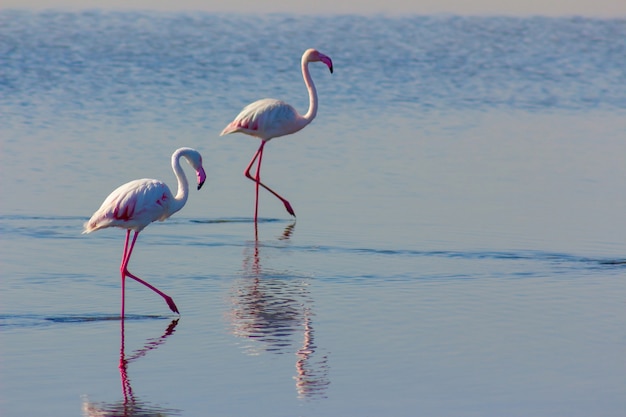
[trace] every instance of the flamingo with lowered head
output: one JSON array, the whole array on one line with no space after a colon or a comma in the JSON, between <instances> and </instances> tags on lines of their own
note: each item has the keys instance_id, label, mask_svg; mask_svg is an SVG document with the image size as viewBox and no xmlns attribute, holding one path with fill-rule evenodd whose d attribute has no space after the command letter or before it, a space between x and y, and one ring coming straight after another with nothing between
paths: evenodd
<instances>
[{"instance_id":1,"label":"flamingo with lowered head","mask_svg":"<svg viewBox=\"0 0 626 417\"><path fill-rule=\"evenodd\" d=\"M172 298L153 286L128 271L128 264L139 233L148 225L155 221L163 221L183 208L188 198L189 185L179 159L184 158L197 173L198 191L202 186L207 178L202 164L202 158L199 152L190 148L180 148L175 151L171 158L171 164L178 183L178 190L175 197L164 182L153 179L138 179L122 185L112 192L104 201L101 206L84 225L83 233L89 233L103 228L114 227L122 228L127 230L120 270L121 276L121 317L124 318L125 294L125 277L129 277L146 286L164 298L171 310L176 313L180 313ZM132 241L129 247L129 239L131 230L135 231Z\"/></svg>"},{"instance_id":2,"label":"flamingo with lowered head","mask_svg":"<svg viewBox=\"0 0 626 417\"><path fill-rule=\"evenodd\" d=\"M246 106L222 131L220 136L232 133L239 132L260 138L261 144L244 172L244 176L256 182L256 196L254 221L257 222L259 193L259 186L263 187L283 202L288 213L295 217L295 213L290 203L270 188L260 181L260 172L263 150L266 143L273 138L295 133L309 124L316 116L318 108L318 99L316 89L310 74L308 66L309 62L322 62L327 65L332 74L333 66L331 58L314 49L307 49L302 56L301 63L302 74L309 96L309 109L304 115L300 115L292 106L282 101L274 99L261 99ZM258 158L255 177L251 176L250 169Z\"/></svg>"}]
</instances>

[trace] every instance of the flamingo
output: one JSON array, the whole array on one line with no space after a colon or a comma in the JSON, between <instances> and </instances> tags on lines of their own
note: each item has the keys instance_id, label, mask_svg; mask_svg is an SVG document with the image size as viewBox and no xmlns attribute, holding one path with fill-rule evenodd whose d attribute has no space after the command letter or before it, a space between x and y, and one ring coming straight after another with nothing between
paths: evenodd
<instances>
[{"instance_id":1,"label":"flamingo","mask_svg":"<svg viewBox=\"0 0 626 417\"><path fill-rule=\"evenodd\" d=\"M179 314L179 311L172 298L147 282L134 275L128 271L128 264L139 233L148 225L155 221L163 221L183 208L187 200L189 185L180 163L180 158L185 158L197 174L198 191L202 186L207 178L202 164L202 158L199 152L193 149L184 147L176 150L171 156L171 164L178 183L178 190L175 197L164 182L153 179L138 179L122 185L112 192L104 201L100 207L84 225L83 234L110 227L115 227L126 229L126 235L122 259L120 267L121 279L121 317L124 318L125 295L125 277L129 277L144 285L163 297L172 311ZM130 230L135 231L132 241L129 247Z\"/></svg>"},{"instance_id":2,"label":"flamingo","mask_svg":"<svg viewBox=\"0 0 626 417\"><path fill-rule=\"evenodd\" d=\"M308 66L309 62L322 62L327 65L331 73L333 73L333 66L331 58L314 49L307 49L302 56L301 63L302 74L309 96L309 108L306 114L300 116L294 107L282 101L268 98L256 101L244 107L234 120L223 129L219 136L239 132L256 137L261 138L261 144L244 172L244 176L256 182L256 193L254 222L257 223L259 194L259 186L261 186L278 198L284 205L288 213L295 217L295 213L290 203L283 197L261 182L260 177L260 171L263 152L265 144L273 138L291 134L300 130L309 124L316 117L318 106L318 99L316 89L310 74ZM250 174L251 168L258 158L256 173L254 177Z\"/></svg>"}]
</instances>

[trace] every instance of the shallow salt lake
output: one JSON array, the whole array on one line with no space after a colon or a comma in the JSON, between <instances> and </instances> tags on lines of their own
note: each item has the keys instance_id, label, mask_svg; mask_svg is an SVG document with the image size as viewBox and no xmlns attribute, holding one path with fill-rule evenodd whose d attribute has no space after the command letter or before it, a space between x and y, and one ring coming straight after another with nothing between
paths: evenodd
<instances>
[{"instance_id":1,"label":"shallow salt lake","mask_svg":"<svg viewBox=\"0 0 626 417\"><path fill-rule=\"evenodd\" d=\"M230 16L221 27L214 16L62 14L19 15L22 23L0 26L29 33L16 45L10 68L29 65L41 52L47 58L35 65L60 85L52 89L19 77L2 98L0 236L0 415L10 417L46 414L50 416L380 416L621 416L624 410L626 265L625 106L601 88L619 78L614 50L622 37L614 21L526 20L443 18L401 19L338 17L317 18L345 28L343 34L322 33L310 39L283 37L272 68L262 55L241 53L264 41L251 35L267 26L281 32L311 23L307 19L271 17L238 35L231 22L251 23L247 17ZM208 179L201 191L192 190L186 207L166 222L152 224L141 233L129 269L173 297L182 314L172 314L160 297L128 279L125 321L121 322L119 265L125 232L111 229L81 236L82 225L112 189L133 178L154 177L176 187L168 158L179 146L191 146L203 153ZM291 201L298 219L291 218L271 195L261 194L259 227L253 224L254 185L241 174L259 143L242 135L218 136L220 129L251 99L269 95L290 98L299 109L307 106L297 64L304 44L315 43L335 60L335 74L312 67L320 98L319 118L295 136L270 141L263 157L263 180ZM384 41L399 47L402 36L413 31L437 32L447 40L460 31L472 34L438 56L426 40L407 51L407 63L395 49L375 48L365 70L353 63L350 41L362 47ZM470 45L485 54L498 46L505 31L512 46L523 31L525 48L499 51L513 67L527 70L513 75L482 62L461 60ZM555 46L530 42L546 33L558 33L570 52L577 46L582 28L596 46L546 64L536 56ZM210 48L206 37L219 35L237 40L238 52ZM582 68L596 75L590 87L575 71L555 82L554 68ZM191 38L199 41L155 59L136 51L162 51L165 40L183 46ZM153 35L162 27L170 37L135 36L119 50L109 46L126 32ZM52 39L28 30L37 23L57 34ZM499 88L471 75L490 70ZM476 97L476 106L453 105L455 97ZM242 60L258 63L255 84ZM85 71L100 63L118 74ZM214 81L221 71L236 79ZM495 100L506 91L517 100ZM603 97L608 104L598 105L592 98ZM592 60L602 51L608 59Z\"/></svg>"}]
</instances>

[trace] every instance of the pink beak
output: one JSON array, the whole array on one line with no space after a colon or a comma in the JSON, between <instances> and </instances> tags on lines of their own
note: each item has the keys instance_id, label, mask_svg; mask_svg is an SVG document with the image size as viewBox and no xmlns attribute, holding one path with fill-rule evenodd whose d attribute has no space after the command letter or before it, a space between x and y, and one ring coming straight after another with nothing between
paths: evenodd
<instances>
[{"instance_id":1,"label":"pink beak","mask_svg":"<svg viewBox=\"0 0 626 417\"><path fill-rule=\"evenodd\" d=\"M197 171L197 176L198 184L197 188L199 191L206 180L206 174L203 168L201 166Z\"/></svg>"},{"instance_id":2,"label":"pink beak","mask_svg":"<svg viewBox=\"0 0 626 417\"><path fill-rule=\"evenodd\" d=\"M333 64L331 58L327 56L320 53L319 55L320 59L323 63L327 65L332 75L333 71Z\"/></svg>"}]
</instances>

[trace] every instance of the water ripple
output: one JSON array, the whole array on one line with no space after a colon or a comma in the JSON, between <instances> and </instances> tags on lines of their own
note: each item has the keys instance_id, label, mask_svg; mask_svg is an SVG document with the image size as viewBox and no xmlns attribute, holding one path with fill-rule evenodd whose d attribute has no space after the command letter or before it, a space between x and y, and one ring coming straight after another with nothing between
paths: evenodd
<instances>
[{"instance_id":1,"label":"water ripple","mask_svg":"<svg viewBox=\"0 0 626 417\"><path fill-rule=\"evenodd\" d=\"M626 258L606 258L592 257L563 253L528 250L514 251L492 251L488 250L480 251L425 250L399 249L356 248L336 246L325 246L316 245L308 246L292 247L293 249L307 251L344 253L361 255L374 255L386 257L437 257L454 259L481 260L485 259L500 260L520 260L546 262L564 264L615 267L619 267L626 266Z\"/></svg>"},{"instance_id":2,"label":"water ripple","mask_svg":"<svg viewBox=\"0 0 626 417\"><path fill-rule=\"evenodd\" d=\"M120 315L100 314L76 315L58 315L54 316L23 314L0 314L0 328L29 328L50 326L56 324L75 324L112 321L120 321ZM169 319L169 317L156 315L125 315L125 321L161 320Z\"/></svg>"}]
</instances>

